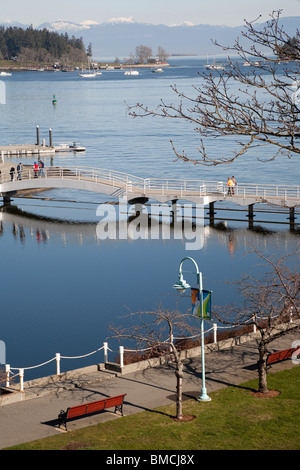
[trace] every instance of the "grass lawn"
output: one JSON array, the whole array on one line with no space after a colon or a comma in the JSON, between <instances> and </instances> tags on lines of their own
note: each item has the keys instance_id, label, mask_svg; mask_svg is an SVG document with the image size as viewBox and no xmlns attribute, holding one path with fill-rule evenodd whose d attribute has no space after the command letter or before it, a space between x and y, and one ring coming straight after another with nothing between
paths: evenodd
<instances>
[{"instance_id":1,"label":"grass lawn","mask_svg":"<svg viewBox=\"0 0 300 470\"><path fill-rule=\"evenodd\" d=\"M183 414L195 416L191 421L178 422L171 418L175 415L175 405L161 407L149 412L143 412L78 430L59 434L55 436L16 446L9 449L28 450L61 450L65 449L106 450L214 450L300 450L299 418L300 414L300 367L293 367L292 369L268 375L268 389L281 391L278 396L260 398L250 393L257 389L257 379L235 387L229 387L209 394L213 401L204 403L191 399L183 402Z\"/></svg>"}]
</instances>

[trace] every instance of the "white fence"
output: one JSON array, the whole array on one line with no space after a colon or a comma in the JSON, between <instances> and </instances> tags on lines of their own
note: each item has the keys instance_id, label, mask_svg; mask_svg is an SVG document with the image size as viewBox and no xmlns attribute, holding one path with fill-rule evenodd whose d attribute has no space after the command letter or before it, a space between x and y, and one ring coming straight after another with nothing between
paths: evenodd
<instances>
[{"instance_id":1,"label":"white fence","mask_svg":"<svg viewBox=\"0 0 300 470\"><path fill-rule=\"evenodd\" d=\"M5 365L6 381L6 387L10 387L10 383L12 378L19 376L20 384L20 391L24 392L24 371L33 369L44 366L56 360L56 374L59 378L61 371L60 367L62 359L78 359L85 358L103 350L104 358L104 364L108 363L108 352L116 354L117 352L110 349L107 342L104 342L102 346L95 350L86 354L78 356L64 356L58 353L52 358L45 362L34 366L18 368L16 367L12 367L8 364ZM218 339L217 337L218 329L236 329L231 326L221 326L214 323L208 330L204 331L204 335L210 332L213 332L213 339L211 344L217 343ZM124 367L124 352L144 352L152 348L142 349L128 349L123 346L119 346L119 357L120 363L119 365L121 369ZM172 340L190 340L201 336L201 332L197 335L189 337L172 337ZM256 323L257 319L255 316L249 320L248 325L253 325L253 332L256 332ZM289 319L289 323L293 323L293 312L291 308ZM169 339L163 342L167 345L171 342ZM10 375L12 371L17 371L14 375Z\"/></svg>"},{"instance_id":2,"label":"white fence","mask_svg":"<svg viewBox=\"0 0 300 470\"><path fill-rule=\"evenodd\" d=\"M116 355L117 351L110 350L107 342L104 342L102 346L95 350L86 354L78 356L64 356L59 353L56 353L55 356L43 363L28 367L13 367L8 364L5 365L6 381L6 387L10 387L12 379L19 376L20 384L20 391L23 392L24 390L24 378L26 370L31 370L37 368L42 367L52 362L56 361L56 375L59 376L61 375L61 360L78 359L85 358L103 350L104 360L105 365L108 361L108 352L115 353ZM123 368L124 366L124 352L143 352L148 349L140 350L133 350L124 348L124 346L119 346L119 351L120 367ZM213 343L217 343L217 334L218 328L223 329L232 327L221 327L214 323L205 333L213 332ZM201 332L195 336L183 338L182 336L178 338L174 337L171 339L176 340L183 340L194 339L201 336ZM255 325L253 322L253 331L256 331ZM168 339L165 343L166 344L170 343ZM13 371L17 371L16 373L12 374ZM149 351L151 348L148 348Z\"/></svg>"}]
</instances>

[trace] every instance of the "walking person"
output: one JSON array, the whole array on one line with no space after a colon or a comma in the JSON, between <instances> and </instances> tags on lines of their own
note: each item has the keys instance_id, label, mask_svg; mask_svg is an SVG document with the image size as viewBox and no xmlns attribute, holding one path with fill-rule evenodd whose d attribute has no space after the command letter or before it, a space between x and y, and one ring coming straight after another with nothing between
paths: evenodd
<instances>
[{"instance_id":1,"label":"walking person","mask_svg":"<svg viewBox=\"0 0 300 470\"><path fill-rule=\"evenodd\" d=\"M37 163L38 162L34 162L33 168L34 170L34 178L37 178L38 176L39 167Z\"/></svg>"},{"instance_id":2,"label":"walking person","mask_svg":"<svg viewBox=\"0 0 300 470\"><path fill-rule=\"evenodd\" d=\"M233 184L232 189L232 194L234 194L234 189L236 185L237 187L237 182L234 176L232 176L231 179Z\"/></svg>"},{"instance_id":3,"label":"walking person","mask_svg":"<svg viewBox=\"0 0 300 470\"><path fill-rule=\"evenodd\" d=\"M41 160L40 159L39 166L40 170L39 172L40 176L45 177L44 164L45 163Z\"/></svg>"},{"instance_id":4,"label":"walking person","mask_svg":"<svg viewBox=\"0 0 300 470\"><path fill-rule=\"evenodd\" d=\"M22 175L23 167L22 163L20 162L17 167L18 179L19 180L23 179L22 178Z\"/></svg>"},{"instance_id":5,"label":"walking person","mask_svg":"<svg viewBox=\"0 0 300 470\"><path fill-rule=\"evenodd\" d=\"M233 182L231 178L229 176L228 179L226 186L228 187L228 193L226 194L231 195L233 194Z\"/></svg>"},{"instance_id":6,"label":"walking person","mask_svg":"<svg viewBox=\"0 0 300 470\"><path fill-rule=\"evenodd\" d=\"M11 167L10 172L10 176L12 182L14 180L15 168L13 167Z\"/></svg>"}]
</instances>

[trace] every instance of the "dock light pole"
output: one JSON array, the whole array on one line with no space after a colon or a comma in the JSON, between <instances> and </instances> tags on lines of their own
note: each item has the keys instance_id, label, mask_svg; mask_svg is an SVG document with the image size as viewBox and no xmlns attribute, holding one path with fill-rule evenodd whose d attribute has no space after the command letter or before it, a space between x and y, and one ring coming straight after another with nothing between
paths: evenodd
<instances>
[{"instance_id":1,"label":"dock light pole","mask_svg":"<svg viewBox=\"0 0 300 470\"><path fill-rule=\"evenodd\" d=\"M210 401L211 399L207 394L205 382L205 368L204 345L204 321L203 298L202 273L199 270L198 266L196 262L192 257L186 257L181 260L179 267L179 277L177 282L172 286L180 293L184 293L186 289L191 288L191 287L183 278L182 269L182 265L184 261L189 260L193 263L196 269L197 287L199 295L200 306L199 307L199 314L201 321L201 351L202 373L202 384L201 395L197 399L200 401Z\"/></svg>"}]
</instances>

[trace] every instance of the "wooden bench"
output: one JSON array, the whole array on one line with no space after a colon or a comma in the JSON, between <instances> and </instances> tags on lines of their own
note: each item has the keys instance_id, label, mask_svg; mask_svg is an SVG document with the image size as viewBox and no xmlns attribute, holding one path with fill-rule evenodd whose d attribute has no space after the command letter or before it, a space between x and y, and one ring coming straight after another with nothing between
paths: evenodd
<instances>
[{"instance_id":1,"label":"wooden bench","mask_svg":"<svg viewBox=\"0 0 300 470\"><path fill-rule=\"evenodd\" d=\"M97 413L104 410L108 408L115 407L114 412L119 411L123 415L123 405L124 397L127 395L125 394L115 396L106 398L92 402L67 408L66 411L61 410L58 416L58 427L60 428L63 423L67 431L67 421L75 418L79 418L85 416L89 414Z\"/></svg>"},{"instance_id":2,"label":"wooden bench","mask_svg":"<svg viewBox=\"0 0 300 470\"><path fill-rule=\"evenodd\" d=\"M294 352L298 350L298 356L300 353L300 349L299 347L297 348L292 348L280 351L278 351L271 353L267 356L267 365L272 365L270 364L276 363L281 361L286 360L292 357L294 353Z\"/></svg>"}]
</instances>

